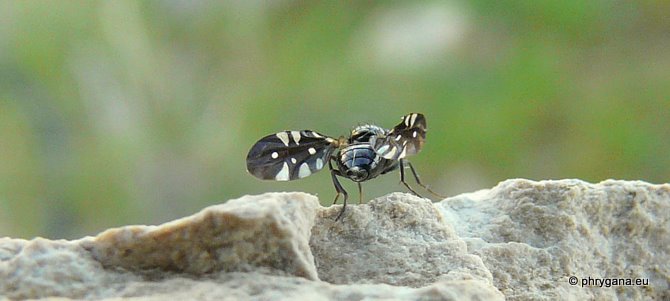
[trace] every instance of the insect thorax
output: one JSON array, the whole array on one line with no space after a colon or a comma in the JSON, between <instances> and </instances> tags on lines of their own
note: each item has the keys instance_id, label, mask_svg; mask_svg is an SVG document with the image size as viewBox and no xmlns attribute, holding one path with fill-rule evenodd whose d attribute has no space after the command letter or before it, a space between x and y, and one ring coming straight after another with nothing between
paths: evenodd
<instances>
[{"instance_id":1,"label":"insect thorax","mask_svg":"<svg viewBox=\"0 0 670 301\"><path fill-rule=\"evenodd\" d=\"M360 125L354 128L351 132L349 140L349 144L362 143L368 143L371 137L384 137L389 131L376 125L364 124L366 125Z\"/></svg>"}]
</instances>

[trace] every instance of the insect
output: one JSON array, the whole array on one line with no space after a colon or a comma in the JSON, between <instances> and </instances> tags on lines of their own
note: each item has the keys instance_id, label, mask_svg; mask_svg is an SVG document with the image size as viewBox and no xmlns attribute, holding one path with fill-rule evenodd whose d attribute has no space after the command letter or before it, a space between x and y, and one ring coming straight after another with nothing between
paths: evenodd
<instances>
[{"instance_id":1,"label":"insect","mask_svg":"<svg viewBox=\"0 0 670 301\"><path fill-rule=\"evenodd\" d=\"M402 121L392 129L388 130L375 125L368 124L355 127L348 137L341 136L337 139L323 135L312 130L284 131L263 137L252 146L246 158L247 171L257 178L265 180L288 181L304 178L328 166L337 193L333 204L336 204L339 197L344 196L343 206L335 221L339 220L346 209L348 194L339 182L338 177L349 179L357 183L359 192L359 204L362 200L362 190L361 183L397 169L400 169L400 181L413 194L420 196L405 180L405 166L409 167L417 183L432 194L442 197L422 183L412 164L404 158L416 154L422 149L426 136L426 121L424 115L419 113L411 113L402 117Z\"/></svg>"}]
</instances>

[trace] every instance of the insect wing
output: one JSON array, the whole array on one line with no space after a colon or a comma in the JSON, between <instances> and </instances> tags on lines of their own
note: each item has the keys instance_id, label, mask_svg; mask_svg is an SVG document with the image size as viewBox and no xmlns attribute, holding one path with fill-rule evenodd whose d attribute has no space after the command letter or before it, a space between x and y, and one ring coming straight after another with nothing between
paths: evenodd
<instances>
[{"instance_id":1,"label":"insect wing","mask_svg":"<svg viewBox=\"0 0 670 301\"><path fill-rule=\"evenodd\" d=\"M248 153L246 161L248 172L258 178L266 180L288 181L306 177L320 170L326 165L331 154L335 148L333 139L312 131L306 130L300 131L284 131L264 137L254 144Z\"/></svg>"},{"instance_id":2,"label":"insect wing","mask_svg":"<svg viewBox=\"0 0 670 301\"><path fill-rule=\"evenodd\" d=\"M419 113L412 113L402 117L402 122L394 127L385 137L379 137L370 142L377 154L386 159L394 160L398 160L410 155L417 154L421 149L425 140L427 128L426 127L426 121L424 115Z\"/></svg>"}]
</instances>

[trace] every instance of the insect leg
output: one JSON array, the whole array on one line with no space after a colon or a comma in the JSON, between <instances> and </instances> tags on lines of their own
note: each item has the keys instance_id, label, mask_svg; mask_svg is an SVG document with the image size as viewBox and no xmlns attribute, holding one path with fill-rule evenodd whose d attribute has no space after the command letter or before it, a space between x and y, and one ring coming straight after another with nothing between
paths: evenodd
<instances>
[{"instance_id":1,"label":"insect leg","mask_svg":"<svg viewBox=\"0 0 670 301\"><path fill-rule=\"evenodd\" d=\"M343 191L345 190L340 188L342 188L339 182L336 177L336 175L340 175L341 177L341 174L339 170L333 168L332 164L332 160L329 160L328 164L330 169L331 173L332 180L336 189L336 195L332 205L336 204L338 199L341 194L340 189Z\"/></svg>"},{"instance_id":2,"label":"insect leg","mask_svg":"<svg viewBox=\"0 0 670 301\"><path fill-rule=\"evenodd\" d=\"M346 208L348 198L348 194L341 185L337 178L337 176L343 176L340 171L333 168L332 165L331 161L329 161L329 167L331 171L331 177L337 193L335 198L333 204L336 204L340 194L344 195L344 198L343 205L342 209L338 215L335 220L339 220L342 216Z\"/></svg>"},{"instance_id":3,"label":"insect leg","mask_svg":"<svg viewBox=\"0 0 670 301\"><path fill-rule=\"evenodd\" d=\"M412 189L405 180L405 174L404 170L405 166L404 161L405 160L401 159L399 161L400 177L402 178L400 179L401 183L405 185L405 187L409 190L415 195L419 197L423 197L422 196Z\"/></svg>"},{"instance_id":4,"label":"insect leg","mask_svg":"<svg viewBox=\"0 0 670 301\"><path fill-rule=\"evenodd\" d=\"M342 176L338 170L331 170L331 172L333 183L337 192L337 194L335 200L333 204L335 204L340 194L344 195L343 207L338 215L335 220L336 221L340 219L345 211L347 205L348 195L348 194L343 188L337 179L337 176Z\"/></svg>"},{"instance_id":5,"label":"insect leg","mask_svg":"<svg viewBox=\"0 0 670 301\"><path fill-rule=\"evenodd\" d=\"M440 198L446 198L446 196L441 195L433 191L427 186L421 182L420 178L415 170L415 169L411 163L412 162L406 161L407 165L409 166L412 173L418 185L419 185L435 196L439 197Z\"/></svg>"}]
</instances>

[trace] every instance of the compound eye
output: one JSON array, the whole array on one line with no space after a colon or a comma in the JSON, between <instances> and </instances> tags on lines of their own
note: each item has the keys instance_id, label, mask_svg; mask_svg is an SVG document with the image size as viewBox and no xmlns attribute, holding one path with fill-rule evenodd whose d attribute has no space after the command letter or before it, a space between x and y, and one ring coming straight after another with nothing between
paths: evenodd
<instances>
[{"instance_id":1,"label":"compound eye","mask_svg":"<svg viewBox=\"0 0 670 301\"><path fill-rule=\"evenodd\" d=\"M358 182L366 180L368 176L368 172L366 169L358 167L353 167L346 171L346 173L347 177L354 181Z\"/></svg>"}]
</instances>

